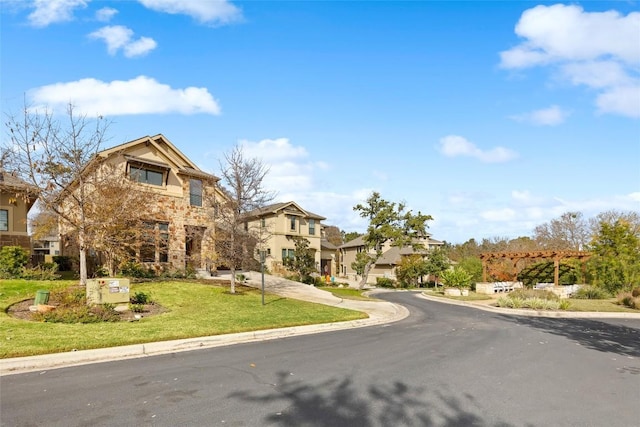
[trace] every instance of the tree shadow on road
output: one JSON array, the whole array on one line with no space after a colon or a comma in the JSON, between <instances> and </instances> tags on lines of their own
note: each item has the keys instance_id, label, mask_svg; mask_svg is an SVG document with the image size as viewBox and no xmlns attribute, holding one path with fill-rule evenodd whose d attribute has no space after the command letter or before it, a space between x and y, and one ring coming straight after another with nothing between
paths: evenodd
<instances>
[{"instance_id":1,"label":"tree shadow on road","mask_svg":"<svg viewBox=\"0 0 640 427\"><path fill-rule=\"evenodd\" d=\"M640 357L640 330L620 325L589 319L565 319L512 316L501 315L503 319L523 325L532 327L548 333L565 337L572 340L585 347L598 351L612 353L625 356Z\"/></svg>"},{"instance_id":2,"label":"tree shadow on road","mask_svg":"<svg viewBox=\"0 0 640 427\"><path fill-rule=\"evenodd\" d=\"M457 397L445 396L441 393L427 393L424 388L411 386L399 381L381 385L369 385L365 392L359 392L349 377L329 380L319 384L313 384L293 379L289 373L279 372L273 389L269 392L241 391L230 394L230 398L239 399L246 402L266 404L281 402L282 412L265 415L264 423L281 426L346 427L403 426L427 427L434 426L486 426L507 427L511 425L503 422L490 424L483 421L472 396L464 395Z\"/></svg>"}]
</instances>

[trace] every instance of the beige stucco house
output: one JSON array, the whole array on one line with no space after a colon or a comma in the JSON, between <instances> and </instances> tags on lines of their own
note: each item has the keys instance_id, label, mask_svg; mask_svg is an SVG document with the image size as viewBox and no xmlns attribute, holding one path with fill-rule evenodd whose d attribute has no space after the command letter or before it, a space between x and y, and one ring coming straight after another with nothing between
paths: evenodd
<instances>
[{"instance_id":1,"label":"beige stucco house","mask_svg":"<svg viewBox=\"0 0 640 427\"><path fill-rule=\"evenodd\" d=\"M7 246L20 246L31 252L31 243L28 231L27 215L34 204L37 198L37 192L29 185L12 174L0 168L0 248Z\"/></svg>"},{"instance_id":2,"label":"beige stucco house","mask_svg":"<svg viewBox=\"0 0 640 427\"><path fill-rule=\"evenodd\" d=\"M383 253L371 270L367 279L367 284L376 284L377 277L384 277L396 280L396 268L402 257L418 253L428 256L428 252L434 248L443 245L442 241L432 239L430 234L429 233L419 242L424 249L415 250L411 247L404 247L392 246L390 242L385 242L382 249ZM344 244L339 247L341 272L340 270L340 276L348 279L357 280L360 279L352 266L356 259L357 254L366 250L363 237L361 236Z\"/></svg>"},{"instance_id":3,"label":"beige stucco house","mask_svg":"<svg viewBox=\"0 0 640 427\"><path fill-rule=\"evenodd\" d=\"M137 261L157 269L183 269L190 267L197 269L205 268L213 250L213 231L212 210L224 195L218 186L218 178L201 170L162 134L147 136L101 151L93 160L97 165L88 164L87 169L100 170L101 165L110 165L109 169L123 174L135 184L136 189L144 193L147 200L145 204L143 241L135 255ZM64 255L77 256L77 250L66 242L60 247ZM65 230L61 228L61 234L65 234Z\"/></svg>"},{"instance_id":4,"label":"beige stucco house","mask_svg":"<svg viewBox=\"0 0 640 427\"><path fill-rule=\"evenodd\" d=\"M294 201L274 204L246 213L246 228L256 235L263 235L256 249L258 259L261 251L265 254L265 265L272 272L278 274L284 273L283 262L284 258L293 256L295 247L295 238L300 237L309 240L309 247L314 253L317 273L320 273L324 267L322 256L322 221L327 218L305 210ZM330 261L325 259L325 263Z\"/></svg>"}]
</instances>

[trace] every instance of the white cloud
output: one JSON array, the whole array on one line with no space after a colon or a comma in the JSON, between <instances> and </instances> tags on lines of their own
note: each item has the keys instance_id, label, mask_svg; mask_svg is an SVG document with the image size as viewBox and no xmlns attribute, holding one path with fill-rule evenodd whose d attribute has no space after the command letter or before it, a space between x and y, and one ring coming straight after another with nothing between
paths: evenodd
<instances>
[{"instance_id":1,"label":"white cloud","mask_svg":"<svg viewBox=\"0 0 640 427\"><path fill-rule=\"evenodd\" d=\"M118 12L119 11L115 9L110 7L106 7L99 9L96 13L96 19L101 22L109 22Z\"/></svg>"},{"instance_id":2,"label":"white cloud","mask_svg":"<svg viewBox=\"0 0 640 427\"><path fill-rule=\"evenodd\" d=\"M103 40L107 45L107 50L110 55L115 55L121 48L126 57L132 57L144 55L157 47L157 43L153 39L146 37L142 37L136 40L133 40L134 31L124 26L118 25L114 26L106 26L89 34L89 38L99 39Z\"/></svg>"},{"instance_id":3,"label":"white cloud","mask_svg":"<svg viewBox=\"0 0 640 427\"><path fill-rule=\"evenodd\" d=\"M510 208L504 208L500 209L487 210L480 213L480 216L484 219L488 221L508 221L514 219L516 215L516 211Z\"/></svg>"},{"instance_id":4,"label":"white cloud","mask_svg":"<svg viewBox=\"0 0 640 427\"><path fill-rule=\"evenodd\" d=\"M35 0L32 7L34 8L33 12L28 15L28 19L31 25L38 27L45 27L54 23L65 22L73 20L73 12L75 8L86 7L90 0Z\"/></svg>"},{"instance_id":5,"label":"white cloud","mask_svg":"<svg viewBox=\"0 0 640 427\"><path fill-rule=\"evenodd\" d=\"M143 75L127 81L118 80L106 82L91 78L82 79L74 82L58 83L32 89L27 93L34 105L45 106L54 110L64 110L69 103L73 104L76 110L90 116L104 115L109 116L145 114L164 114L168 113L189 114L202 113L216 115L220 114L220 108L217 102L206 88L190 87L182 89L173 89L168 85L159 83L154 79Z\"/></svg>"},{"instance_id":6,"label":"white cloud","mask_svg":"<svg viewBox=\"0 0 640 427\"><path fill-rule=\"evenodd\" d=\"M512 116L513 119L519 122L530 123L530 124L546 126L554 126L563 123L570 113L556 105L553 105L547 108L533 111L528 113Z\"/></svg>"},{"instance_id":7,"label":"white cloud","mask_svg":"<svg viewBox=\"0 0 640 427\"><path fill-rule=\"evenodd\" d=\"M502 67L510 69L519 69L537 66L552 66L558 69L560 75L575 85L583 85L601 91L596 100L599 112L615 114L636 118L640 116L640 112L638 67L640 63L640 43L638 43L638 28L640 28L640 12L632 12L625 16L616 11L596 12L585 12L581 6L556 4L551 6L540 5L525 11L516 26L515 33L525 40L518 45L500 53Z\"/></svg>"},{"instance_id":8,"label":"white cloud","mask_svg":"<svg viewBox=\"0 0 640 427\"><path fill-rule=\"evenodd\" d=\"M598 96L596 102L599 112L604 113L615 113L633 118L640 118L640 80L634 85L614 87L605 91Z\"/></svg>"},{"instance_id":9,"label":"white cloud","mask_svg":"<svg viewBox=\"0 0 640 427\"><path fill-rule=\"evenodd\" d=\"M475 158L483 162L490 163L494 163L505 162L517 157L516 153L504 147L495 147L490 150L483 150L463 137L455 135L450 135L440 139L440 144L439 148L441 153L448 157L466 156Z\"/></svg>"},{"instance_id":10,"label":"white cloud","mask_svg":"<svg viewBox=\"0 0 640 427\"><path fill-rule=\"evenodd\" d=\"M199 22L217 25L223 25L238 21L242 19L242 11L227 0L197 0L192 1L186 0L138 0L141 4L150 9L161 12L172 14L185 14L195 19Z\"/></svg>"}]
</instances>

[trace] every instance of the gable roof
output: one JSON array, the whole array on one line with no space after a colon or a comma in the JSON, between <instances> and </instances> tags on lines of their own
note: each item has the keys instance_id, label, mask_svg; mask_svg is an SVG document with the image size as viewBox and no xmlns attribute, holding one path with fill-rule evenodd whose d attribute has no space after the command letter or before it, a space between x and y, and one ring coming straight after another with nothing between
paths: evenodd
<instances>
[{"instance_id":1,"label":"gable roof","mask_svg":"<svg viewBox=\"0 0 640 427\"><path fill-rule=\"evenodd\" d=\"M0 189L10 191L32 195L37 194L37 189L12 173L0 168Z\"/></svg>"},{"instance_id":2,"label":"gable roof","mask_svg":"<svg viewBox=\"0 0 640 427\"><path fill-rule=\"evenodd\" d=\"M277 215L281 211L285 211L289 214L301 216L305 218L321 220L325 220L326 218L322 216L303 209L293 201L276 203L250 211L244 215L248 218L256 218L269 215Z\"/></svg>"},{"instance_id":3,"label":"gable roof","mask_svg":"<svg viewBox=\"0 0 640 427\"><path fill-rule=\"evenodd\" d=\"M123 153L139 145L152 145L166 162L160 162L153 160L146 159L125 154L125 158L136 162L149 164L154 166L168 169L172 167L183 175L192 176L219 181L219 178L203 171L162 134L158 134L154 136L146 136L100 151L97 155L103 159L115 154Z\"/></svg>"}]
</instances>

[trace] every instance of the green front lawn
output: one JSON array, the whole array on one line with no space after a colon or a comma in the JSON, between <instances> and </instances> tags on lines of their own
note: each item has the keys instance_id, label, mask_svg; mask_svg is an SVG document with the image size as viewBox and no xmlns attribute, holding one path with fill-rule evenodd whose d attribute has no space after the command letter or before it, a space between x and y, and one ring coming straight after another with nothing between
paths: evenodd
<instances>
[{"instance_id":1,"label":"green front lawn","mask_svg":"<svg viewBox=\"0 0 640 427\"><path fill-rule=\"evenodd\" d=\"M132 284L131 295L138 291L148 293L154 301L168 310L161 314L144 318L134 322L82 324L69 324L34 322L11 318L6 311L11 304L34 297L37 290L67 287L78 282L41 282L18 280L2 280L0 286L0 358L4 358L126 345L158 341L198 337L302 325L354 320L368 317L364 313L270 295L265 295L265 306L261 305L261 294L259 290L242 287L239 293L234 295L228 293L228 287L215 285L185 282L155 282Z\"/></svg>"}]
</instances>

